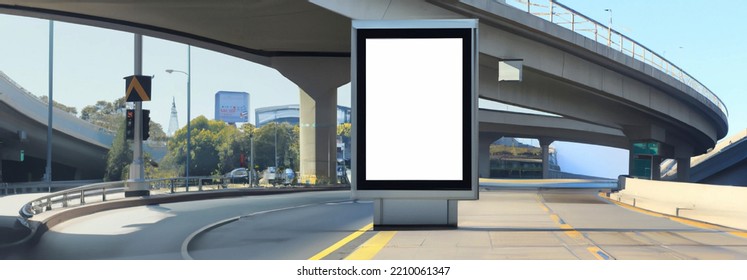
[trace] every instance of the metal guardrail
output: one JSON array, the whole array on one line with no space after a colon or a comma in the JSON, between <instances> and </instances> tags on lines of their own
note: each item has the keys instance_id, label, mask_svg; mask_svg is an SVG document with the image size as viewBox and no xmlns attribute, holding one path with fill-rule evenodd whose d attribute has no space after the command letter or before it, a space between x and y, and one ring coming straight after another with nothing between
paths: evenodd
<instances>
[{"instance_id":1,"label":"metal guardrail","mask_svg":"<svg viewBox=\"0 0 747 280\"><path fill-rule=\"evenodd\" d=\"M22 224L28 227L28 219L36 215L55 209L74 207L85 205L87 203L107 201L124 198L125 181L116 181L93 184L56 192L49 195L37 198L25 204L19 211L18 221ZM197 192L221 189L226 189L231 179L223 177L190 177L188 178L180 177L178 178L171 178L144 180L152 194L156 194L190 192Z\"/></svg>"},{"instance_id":2,"label":"metal guardrail","mask_svg":"<svg viewBox=\"0 0 747 280\"><path fill-rule=\"evenodd\" d=\"M10 183L5 182L0 184L0 196L20 194L23 193L32 193L49 192L58 191L95 183L101 182L101 180L77 180L75 181L58 181L46 182L42 181L36 182Z\"/></svg>"},{"instance_id":3,"label":"metal guardrail","mask_svg":"<svg viewBox=\"0 0 747 280\"><path fill-rule=\"evenodd\" d=\"M728 110L720 98L701 83L686 72L655 52L632 39L607 26L587 17L571 8L552 0L507 0L506 4L519 9L577 33L620 52L626 55L651 66L687 85L711 102L712 105L728 116Z\"/></svg>"}]
</instances>

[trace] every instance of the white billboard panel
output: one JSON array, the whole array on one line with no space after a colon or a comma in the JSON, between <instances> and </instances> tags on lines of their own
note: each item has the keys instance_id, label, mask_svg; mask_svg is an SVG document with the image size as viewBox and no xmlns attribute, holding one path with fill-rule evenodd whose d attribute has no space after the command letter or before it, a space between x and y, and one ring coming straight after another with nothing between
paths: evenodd
<instances>
[{"instance_id":1,"label":"white billboard panel","mask_svg":"<svg viewBox=\"0 0 747 280\"><path fill-rule=\"evenodd\" d=\"M366 39L366 130L366 143L368 143L365 155L367 180L462 180L463 153L462 78L462 38L387 39Z\"/></svg>"},{"instance_id":2,"label":"white billboard panel","mask_svg":"<svg viewBox=\"0 0 747 280\"><path fill-rule=\"evenodd\" d=\"M477 135L476 110L477 20L427 20L423 21L353 21L352 81L353 85L353 196L360 198L426 198L471 199L477 198L477 168L476 145Z\"/></svg>"}]
</instances>

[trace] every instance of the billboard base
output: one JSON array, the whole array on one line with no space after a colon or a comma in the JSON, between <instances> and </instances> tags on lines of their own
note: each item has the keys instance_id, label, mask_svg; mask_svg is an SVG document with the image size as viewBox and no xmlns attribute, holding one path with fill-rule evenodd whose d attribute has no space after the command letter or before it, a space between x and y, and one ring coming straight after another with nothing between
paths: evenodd
<instances>
[{"instance_id":1,"label":"billboard base","mask_svg":"<svg viewBox=\"0 0 747 280\"><path fill-rule=\"evenodd\" d=\"M374 228L393 228L402 227L415 228L446 227L453 228L457 227L458 221L457 212L458 200L432 199L376 199L374 202Z\"/></svg>"}]
</instances>

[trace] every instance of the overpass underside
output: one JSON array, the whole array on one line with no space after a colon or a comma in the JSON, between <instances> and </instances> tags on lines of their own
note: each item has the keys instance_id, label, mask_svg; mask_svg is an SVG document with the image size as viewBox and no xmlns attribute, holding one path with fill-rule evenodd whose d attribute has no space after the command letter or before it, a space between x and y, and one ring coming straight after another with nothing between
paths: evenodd
<instances>
[{"instance_id":1,"label":"overpass underside","mask_svg":"<svg viewBox=\"0 0 747 280\"><path fill-rule=\"evenodd\" d=\"M0 132L0 183L39 181L43 181L46 164L46 136L47 130L46 125L27 119L22 118L23 114L11 108L4 103L0 102ZM76 180L99 179L103 178L106 164L106 156L108 148L88 144L76 138L55 130L53 134L52 157L52 181L67 180Z\"/></svg>"},{"instance_id":2,"label":"overpass underside","mask_svg":"<svg viewBox=\"0 0 747 280\"><path fill-rule=\"evenodd\" d=\"M726 116L686 84L646 64L571 31L524 12L497 2L469 0L389 1L348 1L326 0L298 1L181 1L177 4L171 2L123 1L116 3L55 1L35 2L18 4L14 1L0 0L0 12L54 19L127 31L181 42L229 54L274 68L301 87L301 176L328 177L335 166L334 125L336 89L350 80L350 26L353 19L395 20L404 19L449 19L476 18L480 20L479 35L480 57L479 94L482 98L556 114L568 119L592 124L622 132L627 143L618 135L602 145L624 146L631 151L631 162L635 162L634 143L654 143L662 146L661 153L649 156L651 165L665 157L674 158L681 162L682 180L687 177L690 157L705 152L726 134ZM519 82L498 82L498 65L502 60L518 60L523 62L523 79ZM526 136L540 139L539 131Z\"/></svg>"}]
</instances>

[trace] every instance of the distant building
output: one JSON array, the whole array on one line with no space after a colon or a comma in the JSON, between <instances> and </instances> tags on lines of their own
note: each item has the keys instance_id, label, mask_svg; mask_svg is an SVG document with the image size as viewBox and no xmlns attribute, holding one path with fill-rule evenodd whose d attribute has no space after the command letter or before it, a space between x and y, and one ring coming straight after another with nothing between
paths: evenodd
<instances>
[{"instance_id":1,"label":"distant building","mask_svg":"<svg viewBox=\"0 0 747 280\"><path fill-rule=\"evenodd\" d=\"M299 105L291 104L293 105L285 105L259 108L255 109L255 119L256 127L261 127L266 124L275 122L282 123L288 123L292 125L298 125L300 121L300 112ZM349 163L351 154L351 148L349 139L344 139L338 137L336 146L337 152L337 162L347 162L349 167ZM352 119L351 116L351 110L349 107L341 106L337 106L337 125L344 123L350 123Z\"/></svg>"},{"instance_id":2,"label":"distant building","mask_svg":"<svg viewBox=\"0 0 747 280\"><path fill-rule=\"evenodd\" d=\"M496 178L542 179L542 156L540 148L524 144L511 137L503 137L491 145L491 158L490 165L491 167L490 178ZM554 147L549 147L549 165L551 173L560 173L560 168L557 161L557 153Z\"/></svg>"},{"instance_id":3,"label":"distant building","mask_svg":"<svg viewBox=\"0 0 747 280\"><path fill-rule=\"evenodd\" d=\"M178 125L178 121L177 112L175 104L175 98L172 97L172 103L170 119L167 134L169 137L173 136L176 131L179 127Z\"/></svg>"},{"instance_id":4,"label":"distant building","mask_svg":"<svg viewBox=\"0 0 747 280\"><path fill-rule=\"evenodd\" d=\"M284 122L293 125L299 125L300 113L299 105L295 104L287 105L265 107L255 109L255 123L256 127L261 127L266 124L274 122ZM351 122L351 110L349 107L341 106L337 106L337 124L347 123Z\"/></svg>"}]
</instances>

